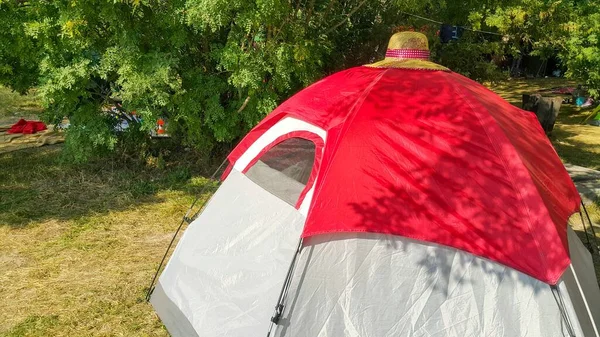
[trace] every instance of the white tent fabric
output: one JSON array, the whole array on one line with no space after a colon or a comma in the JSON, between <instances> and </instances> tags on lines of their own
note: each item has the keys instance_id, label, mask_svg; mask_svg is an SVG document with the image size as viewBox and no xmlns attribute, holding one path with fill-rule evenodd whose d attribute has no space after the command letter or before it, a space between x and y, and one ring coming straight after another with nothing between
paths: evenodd
<instances>
[{"instance_id":1,"label":"white tent fabric","mask_svg":"<svg viewBox=\"0 0 600 337\"><path fill-rule=\"evenodd\" d=\"M276 336L296 337L373 336L512 336L569 336L556 301L549 285L509 268L455 249L395 236L365 233L339 233L334 235L323 235L308 239L299 258L282 322L278 327Z\"/></svg>"},{"instance_id":2,"label":"white tent fabric","mask_svg":"<svg viewBox=\"0 0 600 337\"><path fill-rule=\"evenodd\" d=\"M568 241L571 260L571 264L562 277L565 288L568 292L579 324L582 330L579 336L587 336L600 337L599 331L600 317L600 291L594 271L594 267L591 255L573 230L569 227L568 232Z\"/></svg>"},{"instance_id":3,"label":"white tent fabric","mask_svg":"<svg viewBox=\"0 0 600 337\"><path fill-rule=\"evenodd\" d=\"M188 326L192 326L198 336L211 336L244 337L265 335L289 266L297 247L305 218L293 207L264 190L234 169L209 202L204 211L187 229L160 278L150 301L173 336L194 336Z\"/></svg>"}]
</instances>

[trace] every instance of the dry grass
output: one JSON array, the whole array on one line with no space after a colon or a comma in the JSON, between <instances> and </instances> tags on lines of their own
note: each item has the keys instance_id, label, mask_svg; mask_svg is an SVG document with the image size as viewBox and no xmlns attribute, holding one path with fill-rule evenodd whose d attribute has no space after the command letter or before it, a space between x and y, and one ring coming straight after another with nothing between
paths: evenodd
<instances>
[{"instance_id":1,"label":"dry grass","mask_svg":"<svg viewBox=\"0 0 600 337\"><path fill-rule=\"evenodd\" d=\"M0 271L0 336L167 336L166 332L149 305L143 300L148 283L176 226L194 197L207 181L196 171L181 164L172 168L160 169L149 166L135 167L113 163L92 163L84 167L66 167L59 164L57 158L60 147L46 147L26 150L0 155Z\"/></svg>"},{"instance_id":2,"label":"dry grass","mask_svg":"<svg viewBox=\"0 0 600 337\"><path fill-rule=\"evenodd\" d=\"M0 118L11 120L15 120L22 117L26 117L31 118L37 116L42 110L35 90L30 91L30 93L26 95L21 95L7 88L0 86Z\"/></svg>"},{"instance_id":3,"label":"dry grass","mask_svg":"<svg viewBox=\"0 0 600 337\"><path fill-rule=\"evenodd\" d=\"M587 125L568 124L562 120L553 133L551 138L554 146L561 158L566 162L598 170L600 170L600 127Z\"/></svg>"}]
</instances>

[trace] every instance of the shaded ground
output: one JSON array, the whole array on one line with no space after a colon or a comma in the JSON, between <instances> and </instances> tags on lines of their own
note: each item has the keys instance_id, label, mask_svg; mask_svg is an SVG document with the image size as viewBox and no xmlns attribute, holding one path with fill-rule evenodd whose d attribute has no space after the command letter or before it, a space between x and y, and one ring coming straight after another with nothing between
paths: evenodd
<instances>
[{"instance_id":1,"label":"shaded ground","mask_svg":"<svg viewBox=\"0 0 600 337\"><path fill-rule=\"evenodd\" d=\"M160 169L152 165L134 167L113 162L96 162L83 167L71 168L60 165L57 156L61 147L50 146L42 148L30 149L0 155L0 281L0 336L86 336L91 335L166 336L166 332L143 297L150 278L176 226L194 197L207 182L198 171L179 163L177 167Z\"/></svg>"},{"instance_id":2,"label":"shaded ground","mask_svg":"<svg viewBox=\"0 0 600 337\"><path fill-rule=\"evenodd\" d=\"M44 146L0 155L0 271L0 336L168 336L150 306L143 299L149 281L175 228L194 197L207 182L205 169L208 165L190 158L180 158L178 162L166 163L156 160L143 164L124 163L108 160L75 167L60 165L58 156L61 146ZM580 110L564 109L553 140L562 159L582 166L600 168L600 159L594 157L600 150L598 128L576 125L584 115ZM34 96L21 98L0 87L0 119L15 119L40 112ZM520 104L521 93L544 87L563 85L563 82L539 81L514 81L494 88L513 103ZM594 221L600 221L598 207L595 203L591 209ZM578 232L586 240L578 220L575 216L573 223Z\"/></svg>"}]
</instances>

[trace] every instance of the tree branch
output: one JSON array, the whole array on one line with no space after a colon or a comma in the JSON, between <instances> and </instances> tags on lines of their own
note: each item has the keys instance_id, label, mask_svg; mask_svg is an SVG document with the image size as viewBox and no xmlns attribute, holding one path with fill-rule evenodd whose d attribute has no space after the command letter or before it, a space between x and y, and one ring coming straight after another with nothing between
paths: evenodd
<instances>
[{"instance_id":1,"label":"tree branch","mask_svg":"<svg viewBox=\"0 0 600 337\"><path fill-rule=\"evenodd\" d=\"M330 1L323 15L323 20L327 20L326 19L330 12L333 7L333 6L336 1L337 0L330 0Z\"/></svg>"},{"instance_id":2,"label":"tree branch","mask_svg":"<svg viewBox=\"0 0 600 337\"><path fill-rule=\"evenodd\" d=\"M309 22L313 13L314 8L315 0L310 0L310 2L308 4L308 8L306 17L305 22L306 26L310 25L309 24Z\"/></svg>"},{"instance_id":3,"label":"tree branch","mask_svg":"<svg viewBox=\"0 0 600 337\"><path fill-rule=\"evenodd\" d=\"M237 113L239 113L244 110L249 102L249 101L251 97L252 96L247 96L247 97L240 108L237 111Z\"/></svg>"},{"instance_id":4,"label":"tree branch","mask_svg":"<svg viewBox=\"0 0 600 337\"><path fill-rule=\"evenodd\" d=\"M336 29L345 23L346 23L346 20L351 16L367 2L367 0L363 0L360 4L347 14L346 18L345 18L329 29L325 32L325 35Z\"/></svg>"}]
</instances>

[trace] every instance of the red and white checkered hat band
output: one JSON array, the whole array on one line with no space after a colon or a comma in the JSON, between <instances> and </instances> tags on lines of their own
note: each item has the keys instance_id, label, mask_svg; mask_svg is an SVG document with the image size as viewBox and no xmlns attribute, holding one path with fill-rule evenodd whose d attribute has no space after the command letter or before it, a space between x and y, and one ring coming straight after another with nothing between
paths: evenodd
<instances>
[{"instance_id":1,"label":"red and white checkered hat band","mask_svg":"<svg viewBox=\"0 0 600 337\"><path fill-rule=\"evenodd\" d=\"M406 59L422 59L426 60L429 59L430 53L428 50L410 49L388 49L386 52L386 57Z\"/></svg>"}]
</instances>

